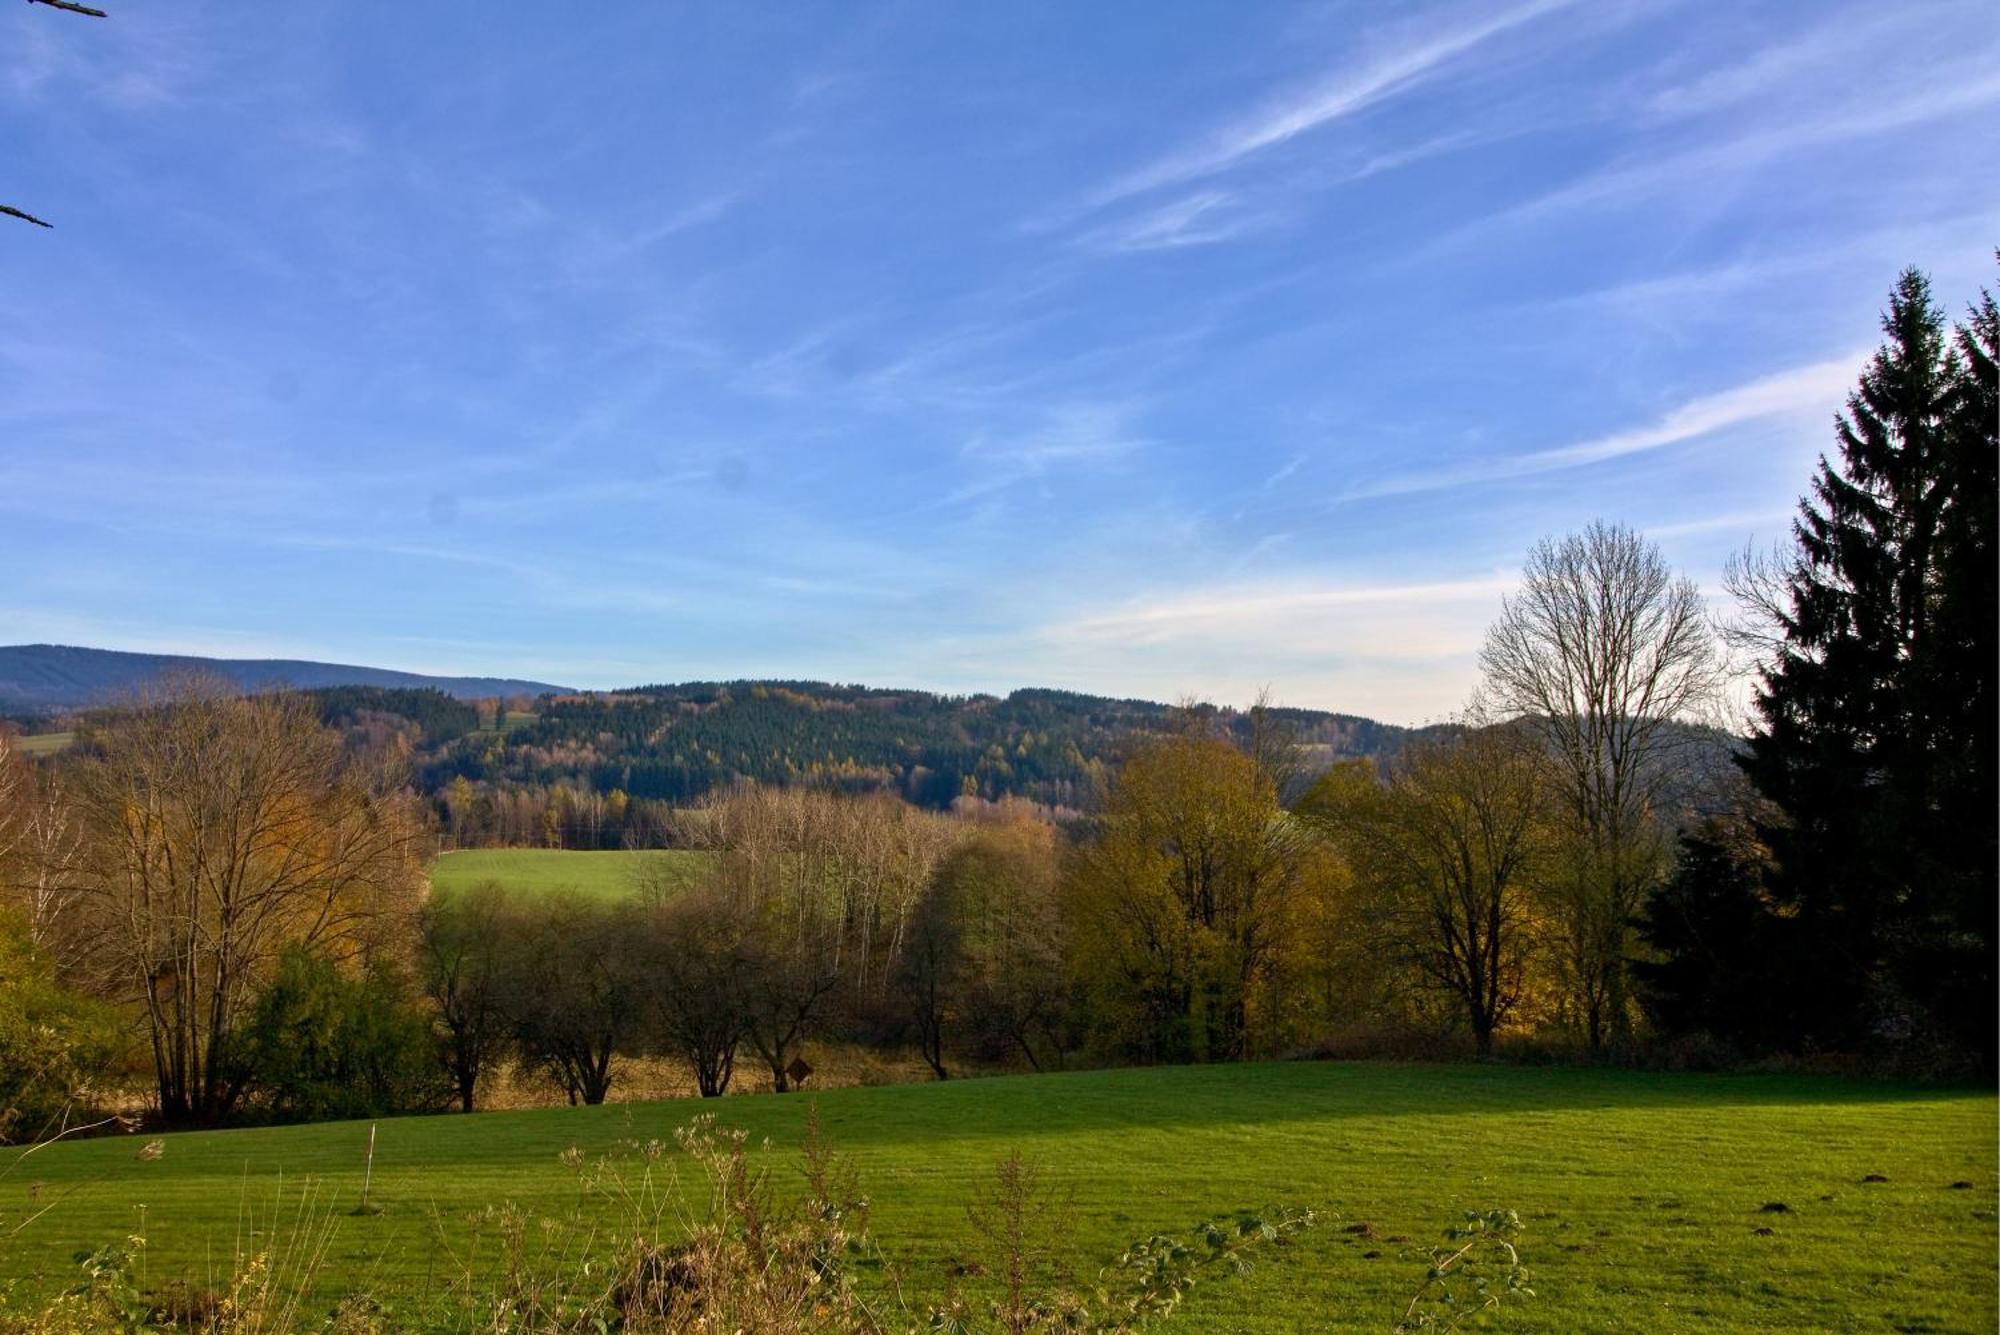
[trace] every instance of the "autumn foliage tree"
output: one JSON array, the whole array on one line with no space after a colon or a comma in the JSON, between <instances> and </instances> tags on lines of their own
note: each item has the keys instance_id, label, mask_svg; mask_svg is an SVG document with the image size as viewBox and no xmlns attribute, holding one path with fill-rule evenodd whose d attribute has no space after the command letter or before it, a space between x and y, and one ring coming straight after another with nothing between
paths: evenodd
<instances>
[{"instance_id":1,"label":"autumn foliage tree","mask_svg":"<svg viewBox=\"0 0 2000 1335\"><path fill-rule=\"evenodd\" d=\"M1066 970L1069 925L1061 901L1059 834L1049 823L1020 813L975 829L950 855L936 879L954 884L963 919L961 940L966 959L961 981L973 1051L990 1062L1019 1057L1036 1071L1060 1065L1072 1044L1075 987Z\"/></svg>"},{"instance_id":2,"label":"autumn foliage tree","mask_svg":"<svg viewBox=\"0 0 2000 1335\"><path fill-rule=\"evenodd\" d=\"M1396 955L1427 984L1452 1000L1482 1056L1491 1053L1495 1034L1524 999L1537 932L1536 897L1550 854L1546 761L1535 741L1517 729L1489 728L1418 740L1397 757L1382 778L1367 761L1339 767L1320 782L1302 804L1302 812L1336 840L1358 875L1371 908L1379 945Z\"/></svg>"},{"instance_id":3,"label":"autumn foliage tree","mask_svg":"<svg viewBox=\"0 0 2000 1335\"><path fill-rule=\"evenodd\" d=\"M1258 1045L1252 1018L1272 1000L1267 991L1294 939L1305 901L1323 888L1329 870L1313 833L1281 808L1271 773L1227 740L1193 729L1142 745L1127 761L1110 790L1100 837L1077 856L1069 887L1078 964L1090 986L1100 1023L1111 1030L1118 1047L1149 1060L1229 1060L1244 1057Z\"/></svg>"},{"instance_id":4,"label":"autumn foliage tree","mask_svg":"<svg viewBox=\"0 0 2000 1335\"><path fill-rule=\"evenodd\" d=\"M87 852L77 872L78 908L95 940L89 964L99 983L115 997L137 1003L152 1056L160 1113L171 1122L212 1121L228 1113L243 1090L230 1043L253 997L287 946L310 947L335 957L352 954L409 906L419 881L415 829L404 800L379 771L358 772L308 700L286 693L243 697L197 682L184 682L113 717L85 739L86 757L74 770L72 796Z\"/></svg>"}]
</instances>

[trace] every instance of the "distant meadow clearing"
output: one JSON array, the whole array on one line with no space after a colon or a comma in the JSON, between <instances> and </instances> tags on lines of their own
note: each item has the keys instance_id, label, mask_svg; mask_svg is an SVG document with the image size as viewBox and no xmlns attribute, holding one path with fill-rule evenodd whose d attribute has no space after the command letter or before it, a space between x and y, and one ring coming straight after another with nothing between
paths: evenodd
<instances>
[{"instance_id":1,"label":"distant meadow clearing","mask_svg":"<svg viewBox=\"0 0 2000 1335\"><path fill-rule=\"evenodd\" d=\"M570 889L593 899L616 900L634 895L649 884L681 885L696 880L713 865L712 854L675 850L585 851L530 849L470 849L443 853L431 867L432 892L446 896L492 882L507 890L537 894Z\"/></svg>"}]
</instances>

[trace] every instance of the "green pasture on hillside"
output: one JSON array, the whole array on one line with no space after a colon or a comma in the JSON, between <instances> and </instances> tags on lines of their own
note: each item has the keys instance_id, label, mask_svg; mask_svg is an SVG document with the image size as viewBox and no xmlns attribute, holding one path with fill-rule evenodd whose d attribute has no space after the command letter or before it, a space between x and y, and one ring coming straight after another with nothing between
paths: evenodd
<instances>
[{"instance_id":1,"label":"green pasture on hillside","mask_svg":"<svg viewBox=\"0 0 2000 1335\"><path fill-rule=\"evenodd\" d=\"M537 721L541 715L535 712L508 710L498 721L495 727L474 729L466 735L474 738L488 740L518 731Z\"/></svg>"},{"instance_id":2,"label":"green pasture on hillside","mask_svg":"<svg viewBox=\"0 0 2000 1335\"><path fill-rule=\"evenodd\" d=\"M74 732L62 731L21 736L16 743L23 755L47 755L57 753L67 748L74 739Z\"/></svg>"},{"instance_id":3,"label":"green pasture on hillside","mask_svg":"<svg viewBox=\"0 0 2000 1335\"><path fill-rule=\"evenodd\" d=\"M594 897L615 899L635 893L644 880L663 868L684 883L697 877L710 865L709 853L663 850L580 851L529 849L474 849L449 852L440 856L432 867L433 892L447 894L491 881L511 890L535 893L570 888Z\"/></svg>"},{"instance_id":4,"label":"green pasture on hillside","mask_svg":"<svg viewBox=\"0 0 2000 1335\"><path fill-rule=\"evenodd\" d=\"M814 1098L827 1136L857 1164L879 1241L907 1267L913 1309L938 1292L943 1265L966 1254L968 1194L1012 1148L1039 1162L1073 1202L1072 1264L1087 1278L1131 1240L1239 1207L1302 1205L1327 1214L1294 1248L1260 1255L1253 1275L1201 1285L1169 1328L1208 1331L1386 1330L1425 1271L1419 1248L1469 1208L1512 1207L1525 1219L1524 1253L1538 1297L1507 1308L1490 1328L1526 1331L1993 1331L1996 1322L1995 1099L1991 1093L1772 1075L1680 1075L1476 1065L1279 1063L1030 1076L768 1096L383 1121L373 1183L381 1215L355 1217L367 1123L170 1135L157 1161L143 1160L135 1137L54 1145L0 1180L7 1223L54 1199L60 1203L9 1243L3 1269L33 1286L68 1282L75 1250L145 1229L149 1281L214 1273L249 1226L308 1183L334 1224L328 1287L364 1287L405 1313L451 1273L441 1239L462 1247L471 1211L508 1202L551 1216L590 1208L562 1154L571 1145L593 1155L631 1139L665 1138L700 1111L771 1141L787 1163Z\"/></svg>"}]
</instances>

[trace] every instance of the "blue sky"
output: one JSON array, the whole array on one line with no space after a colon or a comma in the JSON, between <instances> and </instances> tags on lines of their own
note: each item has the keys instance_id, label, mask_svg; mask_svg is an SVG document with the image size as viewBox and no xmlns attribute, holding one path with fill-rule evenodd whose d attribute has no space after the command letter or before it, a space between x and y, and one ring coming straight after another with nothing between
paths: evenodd
<instances>
[{"instance_id":1,"label":"blue sky","mask_svg":"<svg viewBox=\"0 0 2000 1335\"><path fill-rule=\"evenodd\" d=\"M0 229L0 639L238 655L303 656L604 686L701 677L794 676L973 691L1042 684L1154 698L1278 699L1407 722L1451 713L1472 683L1478 641L1531 542L1602 516L1640 526L1706 585L1734 547L1781 533L1900 265L1922 264L1955 308L1992 280L2000 226L2000 22L1990 4L898 5L186 5L107 0L105 22L17 4L0 16L0 195L57 225Z\"/></svg>"}]
</instances>

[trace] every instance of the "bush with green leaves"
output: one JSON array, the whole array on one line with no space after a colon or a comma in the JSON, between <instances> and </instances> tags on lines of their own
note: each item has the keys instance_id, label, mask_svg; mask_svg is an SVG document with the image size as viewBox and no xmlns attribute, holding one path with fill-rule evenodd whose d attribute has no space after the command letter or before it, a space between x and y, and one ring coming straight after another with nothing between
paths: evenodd
<instances>
[{"instance_id":1,"label":"bush with green leaves","mask_svg":"<svg viewBox=\"0 0 2000 1335\"><path fill-rule=\"evenodd\" d=\"M116 1020L106 1006L61 987L49 962L33 945L24 929L12 915L0 915L0 1144L43 1139L74 1125L92 1098L94 1083L117 1052Z\"/></svg>"},{"instance_id":2,"label":"bush with green leaves","mask_svg":"<svg viewBox=\"0 0 2000 1335\"><path fill-rule=\"evenodd\" d=\"M266 1114L278 1120L316 1120L367 1117L442 1108L452 1095L438 1059L431 1021L416 1004L403 977L390 965L377 961L350 973L325 956L295 945L287 949L244 1026L233 1037L233 1069L246 1095Z\"/></svg>"}]
</instances>

